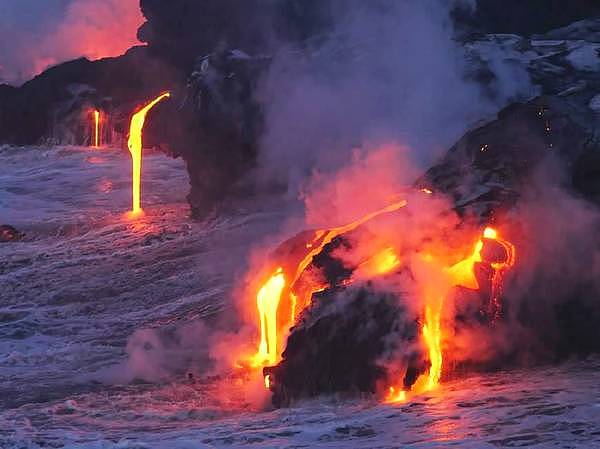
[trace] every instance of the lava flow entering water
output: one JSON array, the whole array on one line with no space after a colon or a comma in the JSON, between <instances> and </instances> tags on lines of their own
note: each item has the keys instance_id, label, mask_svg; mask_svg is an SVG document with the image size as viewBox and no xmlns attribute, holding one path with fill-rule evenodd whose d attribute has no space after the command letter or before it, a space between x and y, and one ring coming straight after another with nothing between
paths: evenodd
<instances>
[{"instance_id":1,"label":"lava flow entering water","mask_svg":"<svg viewBox=\"0 0 600 449\"><path fill-rule=\"evenodd\" d=\"M492 318L497 318L499 311L499 297L501 286L502 274L515 263L515 247L509 242L498 237L498 233L494 228L488 227L483 230L483 236L476 242L472 254L463 260L443 270L447 276L447 281L441 285L437 283L425 288L425 315L422 330L423 339L428 349L430 365L428 373L420 377L413 386L410 393L419 394L434 389L439 383L442 376L443 360L443 352L442 343L444 337L441 316L445 299L452 288L460 286L472 290L478 290L480 286L474 271L476 263L482 262L482 251L484 247L484 239L492 240L499 244L505 251L507 259L503 261L490 263L494 269L492 281L492 291L490 304L497 309L493 310ZM387 402L404 402L408 397L408 392L392 385L387 398ZM424 255L425 260L432 261L431 255Z\"/></svg>"},{"instance_id":2,"label":"lava flow entering water","mask_svg":"<svg viewBox=\"0 0 600 449\"><path fill-rule=\"evenodd\" d=\"M132 213L137 214L142 211L141 204L141 167L142 137L142 132L147 114L155 105L164 99L170 97L170 93L167 92L162 94L142 108L140 111L134 114L131 120L130 131L128 142L128 147L132 157Z\"/></svg>"},{"instance_id":3,"label":"lava flow entering water","mask_svg":"<svg viewBox=\"0 0 600 449\"><path fill-rule=\"evenodd\" d=\"M504 249L506 259L490 261L486 260L494 270L490 302L493 316L499 313L499 299L503 273L515 263L515 247L499 237L495 229L488 227L477 241L468 256L456 263L446 266L438 258L427 252L418 253L418 259L426 268L429 278L420 280L421 289L420 298L423 308L421 332L421 339L426 349L430 367L425 374L420 375L409 391L399 386L390 386L386 402L404 401L410 396L434 389L439 383L442 376L444 355L443 351L444 333L442 318L445 300L452 289L459 286L471 290L480 290L474 267L483 260L482 253L486 239L492 241ZM406 206L407 202L402 200L347 225L332 229L315 231L305 245L304 253L299 262L287 261L291 266L278 266L258 291L256 301L260 323L260 338L257 352L252 359L252 365L258 367L274 365L281 360L282 336L287 328L294 325L300 312L310 304L313 294L328 288L327 282L312 279L300 286L296 285L315 257L336 237L349 232L382 214L396 211ZM370 256L356 267L355 275L363 279L370 279L396 270L404 263L393 246L383 248L374 248ZM278 320L278 312L282 304L286 304L290 311L289 319ZM343 281L342 285L347 285L355 281L354 277ZM269 386L272 380L266 377L265 386Z\"/></svg>"},{"instance_id":4,"label":"lava flow entering water","mask_svg":"<svg viewBox=\"0 0 600 449\"><path fill-rule=\"evenodd\" d=\"M100 111L94 109L94 148L99 148L100 146Z\"/></svg>"},{"instance_id":5,"label":"lava flow entering water","mask_svg":"<svg viewBox=\"0 0 600 449\"><path fill-rule=\"evenodd\" d=\"M310 289L301 293L294 290L295 284L317 254L321 252L323 248L339 235L349 232L380 215L398 210L407 205L406 200L401 200L385 208L367 215L349 224L329 230L319 230L315 232L312 241L306 244L307 253L292 272L291 280L287 282L282 268L278 267L275 272L267 281L257 294L257 306L260 319L260 340L258 352L253 358L252 366L262 366L271 365L279 361L280 355L278 350L280 341L280 333L286 324L292 325L298 314L298 308L303 309L307 306L313 294L325 288L321 285L315 285ZM290 319L288 323L277 323L278 310L283 292L287 292L288 299L291 304L290 311ZM392 261L384 260L385 264L393 264L394 258ZM393 256L387 254L388 258Z\"/></svg>"}]
</instances>

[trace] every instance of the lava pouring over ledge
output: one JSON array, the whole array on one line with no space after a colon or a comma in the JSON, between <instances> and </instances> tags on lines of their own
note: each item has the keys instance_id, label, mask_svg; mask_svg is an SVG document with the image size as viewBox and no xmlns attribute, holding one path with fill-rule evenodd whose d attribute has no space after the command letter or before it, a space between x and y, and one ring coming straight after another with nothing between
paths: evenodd
<instances>
[{"instance_id":1,"label":"lava pouring over ledge","mask_svg":"<svg viewBox=\"0 0 600 449\"><path fill-rule=\"evenodd\" d=\"M351 231L363 224L383 214L396 211L407 205L406 200L401 200L346 225L329 230L321 230L315 231L313 239L306 245L307 253L293 271L293 277L289 283L285 283L285 276L281 267L277 268L275 272L258 292L257 297L257 306L260 319L260 341L257 352L252 361L253 366L265 366L274 364L281 358L278 351L280 335L286 324L293 325L298 313L308 305L313 294L325 288L323 285L316 285L307 291L300 293L294 289L296 283L316 255L320 253L325 246L338 236ZM277 314L282 295L287 289L291 313L289 323L277 323ZM391 263L386 261L387 266Z\"/></svg>"},{"instance_id":2,"label":"lava pouring over ledge","mask_svg":"<svg viewBox=\"0 0 600 449\"><path fill-rule=\"evenodd\" d=\"M427 351L428 368L409 387L392 385L387 388L386 402L397 402L404 401L415 395L434 389L440 382L444 368L444 342L446 335L442 318L446 300L450 292L457 286L479 292L480 286L475 270L476 265L484 261L483 253L487 251L487 241L503 249L503 257L486 254L485 260L493 269L489 302L489 312L493 322L500 314L500 295L504 273L515 264L515 248L511 243L500 238L497 229L486 227L466 257L448 266L444 266L443 258L426 251L418 253L417 257L430 277L418 280L420 286L419 301L423 306L420 331L420 339ZM280 362L282 358L281 350L287 330L295 325L300 314L311 302L314 294L334 286L318 278L303 276L318 255L336 238L352 231L383 214L397 211L407 205L407 201L402 200L376 212L367 215L347 225L332 229L315 231L304 246L304 255L296 262L288 260L273 270L271 275L258 290L256 301L260 327L260 338L257 352L250 363L254 367L270 367ZM382 248L373 247L371 255L358 265L350 278L343 280L340 286L347 286L359 279L368 280L401 270L404 265L403 255L392 245ZM268 368L265 372L265 385L269 390L273 384L273 377ZM289 307L289 313L278 314L282 305ZM439 248L440 255L448 253L447 249Z\"/></svg>"},{"instance_id":3,"label":"lava pouring over ledge","mask_svg":"<svg viewBox=\"0 0 600 449\"><path fill-rule=\"evenodd\" d=\"M500 312L500 302L499 294L501 290L502 274L515 264L515 247L509 242L498 237L498 233L494 228L486 227L481 238L476 243L470 256L450 267L443 270L447 276L447 281L440 286L436 282L425 288L425 310L424 323L422 327L422 336L428 350L430 365L428 373L420 377L412 387L410 393L419 394L434 389L439 383L442 376L443 364L443 353L442 342L444 337L441 316L445 300L451 289L455 287L462 287L473 290L479 290L480 286L475 273L475 265L483 261L484 240L492 240L500 245L505 251L507 257L505 261L492 262L491 264L494 269L492 280L492 291L490 301L491 307L495 308L491 314L493 320L497 319ZM389 390L387 402L404 402L408 397L408 392L393 386ZM433 261L433 256L426 254L422 257L428 262Z\"/></svg>"},{"instance_id":4,"label":"lava pouring over ledge","mask_svg":"<svg viewBox=\"0 0 600 449\"><path fill-rule=\"evenodd\" d=\"M143 142L142 141L142 133L146 117L149 111L158 103L164 99L170 97L170 93L167 92L162 94L142 108L141 110L134 114L131 120L130 131L128 142L128 147L132 157L132 214L138 214L142 211L141 204L141 155Z\"/></svg>"},{"instance_id":5,"label":"lava pouring over ledge","mask_svg":"<svg viewBox=\"0 0 600 449\"><path fill-rule=\"evenodd\" d=\"M100 146L100 111L98 110L94 110L94 148L99 148Z\"/></svg>"}]
</instances>

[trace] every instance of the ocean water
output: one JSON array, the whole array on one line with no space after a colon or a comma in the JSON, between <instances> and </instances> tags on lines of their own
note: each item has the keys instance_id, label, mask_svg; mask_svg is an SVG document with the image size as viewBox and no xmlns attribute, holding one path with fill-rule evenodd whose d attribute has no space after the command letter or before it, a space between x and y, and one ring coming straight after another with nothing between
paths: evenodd
<instances>
[{"instance_id":1,"label":"ocean water","mask_svg":"<svg viewBox=\"0 0 600 449\"><path fill-rule=\"evenodd\" d=\"M207 222L190 221L185 198L189 186L183 162L150 151L144 154L142 199L146 216L133 220L125 216L130 204L130 162L128 153L114 148L0 148L0 224L10 224L27 234L22 242L0 244L0 448L187 448L224 447L437 448L441 447L484 448L511 447L600 448L600 360L594 358L550 366L473 376L444 384L437 390L405 404L385 405L371 399L317 398L280 410L256 406L233 377L188 376L185 370L173 369L188 362L201 363L200 353L211 333L202 323L233 313L232 297L243 276L251 249L279 231L287 218L275 200L235 206L227 215ZM156 347L138 351L137 342L154 341Z\"/></svg>"}]
</instances>

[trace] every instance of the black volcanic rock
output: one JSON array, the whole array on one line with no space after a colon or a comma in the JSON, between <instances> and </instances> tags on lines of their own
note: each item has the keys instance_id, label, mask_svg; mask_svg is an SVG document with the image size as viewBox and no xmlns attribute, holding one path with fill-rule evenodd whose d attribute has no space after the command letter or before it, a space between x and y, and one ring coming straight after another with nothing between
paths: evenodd
<instances>
[{"instance_id":1,"label":"black volcanic rock","mask_svg":"<svg viewBox=\"0 0 600 449\"><path fill-rule=\"evenodd\" d=\"M453 198L457 210L486 218L495 211L508 209L516 203L524 186L530 182L530 177L540 163L550 157L555 157L573 174L573 186L585 190L592 181L583 169L572 171L572 167L585 155L597 152L592 137L594 130L592 111L559 97L546 96L535 99L527 103L511 105L499 113L497 119L479 128L469 132L452 147L439 163L432 167L417 184L428 186Z\"/></svg>"},{"instance_id":2,"label":"black volcanic rock","mask_svg":"<svg viewBox=\"0 0 600 449\"><path fill-rule=\"evenodd\" d=\"M265 57L253 57L239 50L209 54L197 60L192 74L189 78L182 106L168 115L164 113L157 122L168 128L161 135L168 140L175 153L186 160L191 187L188 198L193 216L198 218L214 211L223 201L235 191L237 181L254 166L258 152L257 143L262 130L263 120L260 106L254 96L260 77L266 72L271 60Z\"/></svg>"},{"instance_id":3,"label":"black volcanic rock","mask_svg":"<svg viewBox=\"0 0 600 449\"><path fill-rule=\"evenodd\" d=\"M227 48L239 48L247 52L257 52L265 49L271 29L272 2L259 0L171 0L167 2L163 0L141 0L140 4L147 21L139 30L138 36L142 42L147 42L152 51L163 59L189 71L193 65L196 57Z\"/></svg>"},{"instance_id":4,"label":"black volcanic rock","mask_svg":"<svg viewBox=\"0 0 600 449\"><path fill-rule=\"evenodd\" d=\"M296 399L339 392L354 393L375 393L380 383L386 383L390 374L384 364L387 357L401 350L408 366L409 385L416 380L415 373L425 372L427 365L417 340L419 331L417 317L409 314L397 296L367 285L362 287L351 287L347 289L334 289L313 298L313 302L303 313L297 325L292 329L282 356L283 360L276 366L265 368L264 374L270 376L270 387L273 393L272 399L275 406L286 406Z\"/></svg>"},{"instance_id":5,"label":"black volcanic rock","mask_svg":"<svg viewBox=\"0 0 600 449\"><path fill-rule=\"evenodd\" d=\"M84 133L77 134L75 128L86 124L82 115L92 108L100 107L108 112L115 124L124 133L126 129L126 121L137 106L159 92L184 83L185 76L152 56L146 48L138 47L130 50L124 56L117 58L108 58L92 62L84 58L61 64L51 68L18 88L3 87L0 92L0 141L18 145L31 145L45 142L69 144L86 144Z\"/></svg>"}]
</instances>

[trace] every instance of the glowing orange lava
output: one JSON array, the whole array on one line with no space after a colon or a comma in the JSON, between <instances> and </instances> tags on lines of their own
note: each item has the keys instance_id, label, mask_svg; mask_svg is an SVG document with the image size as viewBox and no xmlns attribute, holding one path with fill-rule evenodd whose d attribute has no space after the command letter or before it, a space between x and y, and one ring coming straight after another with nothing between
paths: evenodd
<instances>
[{"instance_id":1,"label":"glowing orange lava","mask_svg":"<svg viewBox=\"0 0 600 449\"><path fill-rule=\"evenodd\" d=\"M496 257L493 250L485 258L494 270L492 281L492 294L490 300L495 312L499 310L499 299L503 273L516 262L514 245L500 238L497 230L487 226L476 242L468 256L456 263L446 266L430 253L419 253L427 277L421 280L423 308L422 340L427 349L430 366L427 372L419 377L409 392L395 386L390 386L385 402L402 402L413 396L436 388L442 377L444 364L442 315L446 298L453 288L458 286L474 290L480 288L474 269L476 264L483 261L482 251L486 240L493 240L505 250L507 260ZM291 267L285 263L275 269L258 291L256 298L260 327L260 338L257 352L252 359L252 367L275 365L281 358L280 350L282 334L286 327L294 324L301 311L309 305L314 294L327 288L327 283L307 270L314 257L338 236L351 231L382 214L399 210L408 203L402 200L346 225L328 230L316 230L302 247L305 251L297 263L293 262ZM386 247L373 252L372 256L358 266L355 272L360 278L370 278L389 273L401 265L401 260L393 247ZM281 304L289 305L289 321L278 322L278 310ZM271 380L267 375L264 385L269 388ZM345 281L344 285L352 283L354 278Z\"/></svg>"},{"instance_id":2,"label":"glowing orange lava","mask_svg":"<svg viewBox=\"0 0 600 449\"><path fill-rule=\"evenodd\" d=\"M96 110L94 112L94 147L99 149L100 145L100 137L99 133L100 123L100 111Z\"/></svg>"},{"instance_id":3,"label":"glowing orange lava","mask_svg":"<svg viewBox=\"0 0 600 449\"><path fill-rule=\"evenodd\" d=\"M131 120L130 131L128 142L128 147L132 157L132 213L136 214L142 211L141 206L141 163L142 141L142 133L147 113L159 102L166 98L170 97L170 93L166 92L161 95L142 108L140 111L134 114Z\"/></svg>"},{"instance_id":4,"label":"glowing orange lava","mask_svg":"<svg viewBox=\"0 0 600 449\"><path fill-rule=\"evenodd\" d=\"M371 258L359 265L357 269L357 275L364 278L380 276L389 273L400 265L400 260L393 247L389 247L377 253Z\"/></svg>"},{"instance_id":5,"label":"glowing orange lava","mask_svg":"<svg viewBox=\"0 0 600 449\"><path fill-rule=\"evenodd\" d=\"M468 257L445 270L449 278L447 286L435 289L426 293L425 319L422 329L423 338L428 350L430 365L428 373L420 377L412 388L411 394L419 394L434 389L439 383L442 375L443 363L443 353L442 349L443 331L441 324L441 316L444 300L450 289L456 286L460 286L471 289L480 289L474 270L475 264L482 261L481 252L485 244L481 239L476 242L472 254ZM515 264L515 247L507 241L499 238L498 231L488 226L483 232L483 238L493 240L500 244L506 252L508 259L504 262L491 263L494 270L492 281L492 288L491 303L494 308L492 312L492 319L496 318L499 312L499 298L503 273ZM407 398L407 393L391 386L385 402L404 402ZM426 258L431 258L427 254Z\"/></svg>"},{"instance_id":6,"label":"glowing orange lava","mask_svg":"<svg viewBox=\"0 0 600 449\"><path fill-rule=\"evenodd\" d=\"M286 283L286 278L282 268L278 268L260 289L257 295L257 305L260 321L260 338L258 352L252 359L252 366L262 366L273 365L279 361L280 355L278 350L279 344L279 332L287 325L293 324L297 316L308 304L313 294L325 288L325 286L316 285L300 294L294 290L295 284L317 254L336 237L350 231L382 214L395 211L403 207L408 203L404 199L380 210L367 215L349 224L329 230L320 230L315 232L313 240L306 245L307 253L294 271L290 281ZM290 304L290 321L286 323L277 323L277 314L284 290L288 291L286 297ZM384 268L389 269L397 260L396 256L388 253L382 255Z\"/></svg>"},{"instance_id":7,"label":"glowing orange lava","mask_svg":"<svg viewBox=\"0 0 600 449\"><path fill-rule=\"evenodd\" d=\"M260 318L260 342L258 352L254 359L254 365L259 366L265 364L274 364L277 360L277 311L281 296L286 284L285 277L282 268L278 268L276 271L260 290L257 295L257 305Z\"/></svg>"}]
</instances>

